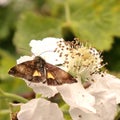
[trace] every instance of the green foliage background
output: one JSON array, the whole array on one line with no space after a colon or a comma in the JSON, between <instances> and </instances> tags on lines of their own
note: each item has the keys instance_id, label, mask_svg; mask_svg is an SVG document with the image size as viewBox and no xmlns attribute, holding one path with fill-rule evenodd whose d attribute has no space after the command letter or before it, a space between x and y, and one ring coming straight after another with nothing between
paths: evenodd
<instances>
[{"instance_id":1,"label":"green foliage background","mask_svg":"<svg viewBox=\"0 0 120 120\"><path fill-rule=\"evenodd\" d=\"M20 0L11 0L11 2L6 5L0 4L0 89L6 92L18 94L23 94L32 90L27 88L25 84L22 80L10 77L7 73L10 67L16 64L16 59L21 55L30 54L29 51L30 50L29 43L31 39L38 39L40 40L46 37L56 37L63 38L66 40L71 40L75 37L80 38L81 42L89 44L93 47L97 48L98 50L103 51L103 59L109 64L105 67L110 71L119 77L120 75L120 0L111 0L107 1L99 0L44 0L26 0L28 1ZM9 118L8 112L9 106L8 102L12 102L13 100L6 98L0 93L0 120L4 120Z\"/></svg>"}]
</instances>

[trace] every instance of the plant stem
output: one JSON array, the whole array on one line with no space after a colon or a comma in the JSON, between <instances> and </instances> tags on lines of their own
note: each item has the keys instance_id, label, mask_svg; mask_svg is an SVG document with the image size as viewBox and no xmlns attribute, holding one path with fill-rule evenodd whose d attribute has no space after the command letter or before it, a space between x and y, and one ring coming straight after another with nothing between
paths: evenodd
<instances>
[{"instance_id":1,"label":"plant stem","mask_svg":"<svg viewBox=\"0 0 120 120\"><path fill-rule=\"evenodd\" d=\"M28 100L15 94L4 92L1 88L0 90L0 94L9 99L15 100L19 102L26 103Z\"/></svg>"},{"instance_id":2,"label":"plant stem","mask_svg":"<svg viewBox=\"0 0 120 120\"><path fill-rule=\"evenodd\" d=\"M65 0L64 7L65 5L65 13L66 21L69 23L71 21L70 16L70 11L69 4L68 0Z\"/></svg>"},{"instance_id":3,"label":"plant stem","mask_svg":"<svg viewBox=\"0 0 120 120\"><path fill-rule=\"evenodd\" d=\"M41 96L41 94L36 94L35 98L40 98Z\"/></svg>"}]
</instances>

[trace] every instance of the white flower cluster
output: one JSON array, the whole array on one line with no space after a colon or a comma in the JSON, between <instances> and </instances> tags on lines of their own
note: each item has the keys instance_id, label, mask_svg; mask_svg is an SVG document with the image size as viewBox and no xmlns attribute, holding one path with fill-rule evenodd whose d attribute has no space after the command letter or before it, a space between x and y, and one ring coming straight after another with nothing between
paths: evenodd
<instances>
[{"instance_id":1,"label":"white flower cluster","mask_svg":"<svg viewBox=\"0 0 120 120\"><path fill-rule=\"evenodd\" d=\"M59 85L57 86L51 86L41 83L36 83L30 82L26 80L25 81L29 87L30 87L36 92L34 93L38 93L42 94L42 97L49 97L47 98L53 97L56 93L60 93L60 94L65 102L70 106L69 112L73 120L113 120L116 114L117 106L118 103L120 103L120 80L117 78L109 74L100 72L100 68L104 65L101 65L102 60L99 53L96 49L92 48L88 48L76 42L66 42L62 39L54 38L46 38L42 40L33 40L30 42L31 50L33 54L33 56L24 56L18 60L17 59L17 63L22 63L22 62L34 59L34 56L38 56L42 57L45 61L53 65L55 65L68 72L77 79L77 83ZM54 120L64 120L63 114L59 108L56 103L53 103L48 101L43 98L37 98L39 99L34 99L25 104L22 105L20 111L17 116L19 120ZM90 83L89 87L84 88L83 83L86 82L90 82Z\"/></svg>"}]
</instances>

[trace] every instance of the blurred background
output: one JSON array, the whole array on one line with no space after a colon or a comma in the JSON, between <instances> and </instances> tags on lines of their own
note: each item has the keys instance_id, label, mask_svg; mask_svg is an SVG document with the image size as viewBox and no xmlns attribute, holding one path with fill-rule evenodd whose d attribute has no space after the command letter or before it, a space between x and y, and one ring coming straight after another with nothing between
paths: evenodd
<instances>
[{"instance_id":1,"label":"blurred background","mask_svg":"<svg viewBox=\"0 0 120 120\"><path fill-rule=\"evenodd\" d=\"M30 50L29 43L32 39L36 39L40 40L46 37L54 37L63 38L69 42L75 38L79 38L81 42L91 46L103 52L102 55L105 63L107 63L106 68L108 72L120 78L120 0L90 0L32 0L0 0L0 89L6 92L20 95L24 96L28 98L35 96L33 93L29 95L31 89L27 87L25 83L20 79L13 78L8 75L8 70L16 64L16 60L22 55L31 55ZM0 120L9 120L9 102L14 101L4 97L4 95L0 93Z\"/></svg>"}]
</instances>

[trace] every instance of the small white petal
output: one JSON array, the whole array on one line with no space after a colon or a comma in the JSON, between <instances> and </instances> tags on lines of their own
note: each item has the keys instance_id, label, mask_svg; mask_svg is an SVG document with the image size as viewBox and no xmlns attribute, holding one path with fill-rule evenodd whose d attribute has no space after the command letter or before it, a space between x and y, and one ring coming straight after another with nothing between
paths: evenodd
<instances>
[{"instance_id":1,"label":"small white petal","mask_svg":"<svg viewBox=\"0 0 120 120\"><path fill-rule=\"evenodd\" d=\"M56 94L58 93L58 92L55 86L51 86L41 83L36 83L30 82L26 80L25 81L29 87L30 87L35 91L33 92L38 93L42 95L42 97L48 97L48 98L52 97Z\"/></svg>"},{"instance_id":2,"label":"small white petal","mask_svg":"<svg viewBox=\"0 0 120 120\"><path fill-rule=\"evenodd\" d=\"M59 91L63 99L66 103L72 107L81 109L85 111L91 111L95 113L96 111L93 106L95 104L95 100L93 96L87 93L86 91L81 84L82 83L77 82L79 83L67 84L65 84L61 86L56 87L58 91L58 93Z\"/></svg>"},{"instance_id":3,"label":"small white petal","mask_svg":"<svg viewBox=\"0 0 120 120\"><path fill-rule=\"evenodd\" d=\"M24 63L22 62L30 61L34 59L34 56L23 56L18 59L17 60L17 64Z\"/></svg>"},{"instance_id":4,"label":"small white petal","mask_svg":"<svg viewBox=\"0 0 120 120\"><path fill-rule=\"evenodd\" d=\"M56 103L51 103L51 102L41 98L42 99L34 99L25 104L21 105L21 109L19 113L17 114L18 120L56 120L57 117L57 120L64 120L63 117L63 115L58 106Z\"/></svg>"},{"instance_id":5,"label":"small white petal","mask_svg":"<svg viewBox=\"0 0 120 120\"><path fill-rule=\"evenodd\" d=\"M63 41L63 39L48 37L49 38L45 38L41 41L42 40L31 40L30 45L32 47L31 49L32 53L36 56L41 56L45 61L54 65L63 64L64 62L60 56L59 58L59 54L55 52L55 49L59 47L58 46L57 42L62 41Z\"/></svg>"},{"instance_id":6,"label":"small white petal","mask_svg":"<svg viewBox=\"0 0 120 120\"><path fill-rule=\"evenodd\" d=\"M46 52L42 54L41 53L41 57L47 62L53 65L57 65L65 63L64 62L64 60L60 58L62 57L59 57L59 54L54 52Z\"/></svg>"},{"instance_id":7,"label":"small white petal","mask_svg":"<svg viewBox=\"0 0 120 120\"><path fill-rule=\"evenodd\" d=\"M116 112L116 106L117 108L115 96L114 94L108 95L106 94L104 101L99 98L97 98L96 105L95 104L96 112L97 113L93 113L91 112L87 113L77 108L71 108L70 110L70 114L73 120L113 120L115 116ZM102 95L101 93L100 97Z\"/></svg>"},{"instance_id":8,"label":"small white petal","mask_svg":"<svg viewBox=\"0 0 120 120\"><path fill-rule=\"evenodd\" d=\"M54 38L48 37L49 38L45 38L42 40L31 40L30 45L32 48L31 50L33 54L37 55L35 56L40 55L42 54L42 53L50 51L54 51L58 46L57 47L57 42L62 40L63 42L63 39Z\"/></svg>"}]
</instances>

